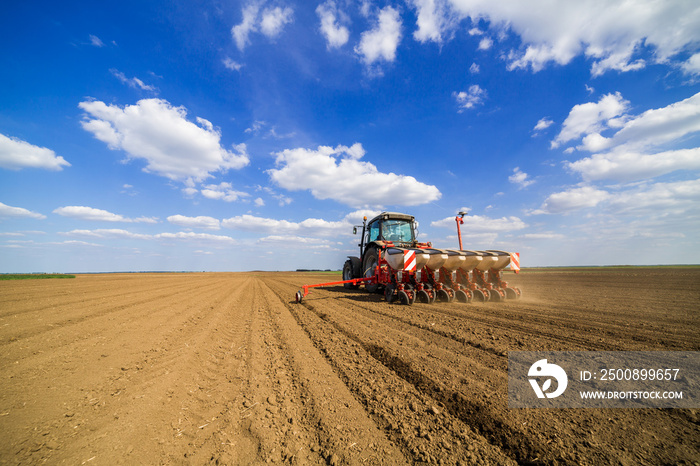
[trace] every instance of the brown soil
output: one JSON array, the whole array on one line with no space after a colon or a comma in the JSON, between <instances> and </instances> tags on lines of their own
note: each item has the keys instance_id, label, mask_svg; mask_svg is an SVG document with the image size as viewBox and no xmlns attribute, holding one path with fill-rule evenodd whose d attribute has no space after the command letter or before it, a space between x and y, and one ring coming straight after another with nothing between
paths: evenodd
<instances>
[{"instance_id":1,"label":"brown soil","mask_svg":"<svg viewBox=\"0 0 700 466\"><path fill-rule=\"evenodd\" d=\"M0 463L99 464L423 464L697 464L700 460L700 416L697 409L507 409L507 353L513 350L700 350L700 268L641 268L620 270L523 272L506 278L524 290L523 300L481 304L387 304L381 295L335 287L313 290L301 305L294 302L294 293L304 284L336 280L337 275L298 273L134 274L83 275L71 280L0 281Z\"/></svg>"}]
</instances>

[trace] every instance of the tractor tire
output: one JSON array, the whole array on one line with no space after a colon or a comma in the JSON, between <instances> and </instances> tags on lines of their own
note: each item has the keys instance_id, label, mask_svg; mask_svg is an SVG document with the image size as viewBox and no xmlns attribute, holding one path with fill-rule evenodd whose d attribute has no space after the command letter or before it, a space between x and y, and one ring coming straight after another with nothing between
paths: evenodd
<instances>
[{"instance_id":1,"label":"tractor tire","mask_svg":"<svg viewBox=\"0 0 700 466\"><path fill-rule=\"evenodd\" d=\"M342 277L343 280L350 280L354 278L353 271L352 262L348 259L343 266ZM344 289L356 289L360 286L358 284L348 283L344 283Z\"/></svg>"},{"instance_id":2,"label":"tractor tire","mask_svg":"<svg viewBox=\"0 0 700 466\"><path fill-rule=\"evenodd\" d=\"M367 278L375 275L376 268L378 263L378 252L376 247L371 247L365 252L363 264L363 276ZM379 283L366 283L365 286L368 292L372 293L376 293L379 288Z\"/></svg>"}]
</instances>

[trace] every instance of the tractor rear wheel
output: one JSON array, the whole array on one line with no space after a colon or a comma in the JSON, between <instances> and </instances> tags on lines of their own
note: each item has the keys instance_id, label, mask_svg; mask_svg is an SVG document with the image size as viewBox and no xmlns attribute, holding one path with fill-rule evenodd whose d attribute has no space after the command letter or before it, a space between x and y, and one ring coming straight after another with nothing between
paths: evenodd
<instances>
[{"instance_id":1,"label":"tractor rear wheel","mask_svg":"<svg viewBox=\"0 0 700 466\"><path fill-rule=\"evenodd\" d=\"M356 278L353 273L353 269L351 260L347 260L343 266L342 277L343 280L350 280ZM350 289L355 289L359 287L359 284L349 283L345 283L343 288Z\"/></svg>"},{"instance_id":2,"label":"tractor rear wheel","mask_svg":"<svg viewBox=\"0 0 700 466\"><path fill-rule=\"evenodd\" d=\"M373 247L368 249L365 253L363 264L363 276L366 278L371 277L375 275L376 269L378 262L378 253L377 248ZM377 292L379 288L379 283L366 283L365 286L368 292L373 293Z\"/></svg>"}]
</instances>

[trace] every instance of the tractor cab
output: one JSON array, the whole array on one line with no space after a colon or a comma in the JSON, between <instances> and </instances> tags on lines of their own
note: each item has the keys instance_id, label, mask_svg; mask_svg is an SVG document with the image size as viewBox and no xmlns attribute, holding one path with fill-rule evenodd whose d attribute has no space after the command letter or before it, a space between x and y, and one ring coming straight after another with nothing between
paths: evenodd
<instances>
[{"instance_id":1,"label":"tractor cab","mask_svg":"<svg viewBox=\"0 0 700 466\"><path fill-rule=\"evenodd\" d=\"M393 212L383 212L368 222L365 217L362 227L362 235L360 245L360 257L349 257L343 268L343 280L365 277L373 273L382 249L388 246L393 246L407 248L417 247L415 218L410 215ZM370 291L376 291L378 284L366 285ZM357 288L356 284L348 283L345 288ZM354 227L355 233L358 227Z\"/></svg>"}]
</instances>

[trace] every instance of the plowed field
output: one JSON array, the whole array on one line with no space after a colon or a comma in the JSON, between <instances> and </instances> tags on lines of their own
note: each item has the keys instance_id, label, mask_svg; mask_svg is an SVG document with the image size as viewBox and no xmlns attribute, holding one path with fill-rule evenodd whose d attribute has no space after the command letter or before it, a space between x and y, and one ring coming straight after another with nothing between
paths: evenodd
<instances>
[{"instance_id":1,"label":"plowed field","mask_svg":"<svg viewBox=\"0 0 700 466\"><path fill-rule=\"evenodd\" d=\"M298 273L119 274L82 275L70 280L0 281L0 463L5 464L287 464L697 464L700 460L700 414L692 409L507 409L507 353L513 350L700 350L700 268L636 268L628 269L528 272L505 277L525 292L522 300L480 304L387 304L381 295L336 287L315 290L299 305L293 299L300 285L338 279L337 275Z\"/></svg>"}]
</instances>

